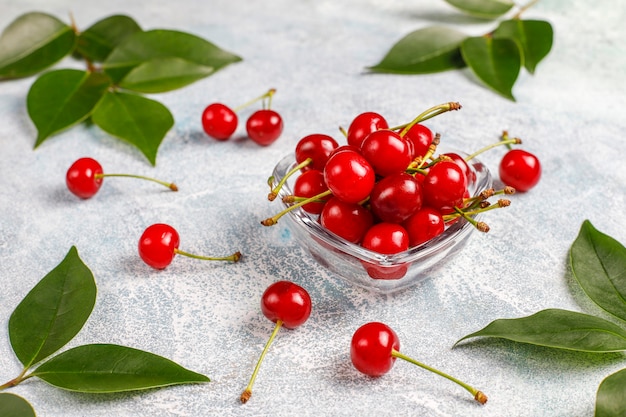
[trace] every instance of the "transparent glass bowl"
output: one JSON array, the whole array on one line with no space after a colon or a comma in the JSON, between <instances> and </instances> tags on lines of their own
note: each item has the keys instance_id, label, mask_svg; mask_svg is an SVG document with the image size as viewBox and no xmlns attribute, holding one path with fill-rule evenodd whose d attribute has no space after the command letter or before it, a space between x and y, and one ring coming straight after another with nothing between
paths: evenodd
<instances>
[{"instance_id":1,"label":"transparent glass bowl","mask_svg":"<svg viewBox=\"0 0 626 417\"><path fill-rule=\"evenodd\" d=\"M451 225L439 236L423 244L393 255L385 255L374 252L352 243L328 231L319 224L317 216L298 208L291 211L278 221L286 221L297 242L322 266L337 276L353 284L381 293L389 293L413 286L429 276L437 268L441 266L464 246L474 227L464 219L460 219ZM492 176L487 167L474 157L468 164L476 178L468 186L470 195L475 196L484 190L492 187ZM294 154L281 159L273 170L273 188L296 164ZM281 189L277 198L285 208L290 205L282 202L283 197L292 194L292 186L298 173L290 178ZM464 157L468 154L454 150L442 150L441 153L454 152ZM480 214L474 217L480 219Z\"/></svg>"}]
</instances>

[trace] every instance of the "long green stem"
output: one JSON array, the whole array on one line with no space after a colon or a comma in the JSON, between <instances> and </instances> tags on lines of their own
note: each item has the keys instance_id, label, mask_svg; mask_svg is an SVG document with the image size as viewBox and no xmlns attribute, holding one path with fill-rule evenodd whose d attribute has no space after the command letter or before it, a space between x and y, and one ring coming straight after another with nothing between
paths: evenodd
<instances>
[{"instance_id":1,"label":"long green stem","mask_svg":"<svg viewBox=\"0 0 626 417\"><path fill-rule=\"evenodd\" d=\"M246 403L250 398L252 394L252 388L260 368L262 362L269 348L279 331L282 326L283 322L281 320L277 320L273 331L265 345L263 350L259 358L246 388L241 394L240 399L242 403Z\"/></svg>"},{"instance_id":2,"label":"long green stem","mask_svg":"<svg viewBox=\"0 0 626 417\"><path fill-rule=\"evenodd\" d=\"M271 103L271 99L272 95L277 91L273 88L272 88L265 93L253 99L238 106L232 109L235 113L250 105L260 100L262 100L268 97L269 97L270 101L270 105Z\"/></svg>"},{"instance_id":3,"label":"long green stem","mask_svg":"<svg viewBox=\"0 0 626 417\"><path fill-rule=\"evenodd\" d=\"M168 188L173 191L178 191L178 187L174 183L170 183L153 178L145 176L132 174L128 174L106 173L96 174L95 173L94 178L99 179L106 177L120 177L133 178L145 180L154 182L164 186Z\"/></svg>"},{"instance_id":4,"label":"long green stem","mask_svg":"<svg viewBox=\"0 0 626 417\"><path fill-rule=\"evenodd\" d=\"M288 207L284 210L272 217L260 222L265 226L271 226L277 223L278 219L289 212L304 205L312 202L316 202L317 200L322 199L332 193L330 190L326 190L326 191L309 198L303 200L295 204Z\"/></svg>"},{"instance_id":5,"label":"long green stem","mask_svg":"<svg viewBox=\"0 0 626 417\"><path fill-rule=\"evenodd\" d=\"M414 119L409 123L393 127L389 129L395 131L401 129L400 136L404 137L409 130L416 124L425 121L445 112L453 110L458 110L462 107L459 103L453 102L449 102L432 107L423 112Z\"/></svg>"},{"instance_id":6,"label":"long green stem","mask_svg":"<svg viewBox=\"0 0 626 417\"><path fill-rule=\"evenodd\" d=\"M186 256L191 258L203 260L218 261L225 261L238 262L242 255L239 251L238 251L229 256L221 257L214 257L202 256L190 253L177 249L175 249L174 252L180 255Z\"/></svg>"},{"instance_id":7,"label":"long green stem","mask_svg":"<svg viewBox=\"0 0 626 417\"><path fill-rule=\"evenodd\" d=\"M511 139L506 139L489 145L484 147L465 157L465 161L469 161L474 158L480 154L496 147L499 146L515 144L520 144L521 140L518 138L513 138Z\"/></svg>"},{"instance_id":8,"label":"long green stem","mask_svg":"<svg viewBox=\"0 0 626 417\"><path fill-rule=\"evenodd\" d=\"M287 172L275 187L271 189L268 195L268 200L273 201L282 187L290 177L296 173L303 168L307 166L312 162L312 158L306 158L306 159ZM271 188L271 181L268 180L268 182Z\"/></svg>"},{"instance_id":9,"label":"long green stem","mask_svg":"<svg viewBox=\"0 0 626 417\"><path fill-rule=\"evenodd\" d=\"M392 350L392 356L399 358L416 365L441 376L459 385L465 389L473 395L475 400L482 404L486 403L487 399L486 395L480 391L450 375L407 356L395 350Z\"/></svg>"}]
</instances>

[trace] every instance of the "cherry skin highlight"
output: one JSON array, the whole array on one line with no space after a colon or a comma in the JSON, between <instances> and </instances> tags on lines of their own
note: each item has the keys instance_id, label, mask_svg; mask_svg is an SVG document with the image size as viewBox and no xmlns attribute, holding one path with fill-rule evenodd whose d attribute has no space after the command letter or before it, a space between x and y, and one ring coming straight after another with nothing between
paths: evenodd
<instances>
[{"instance_id":1,"label":"cherry skin highlight","mask_svg":"<svg viewBox=\"0 0 626 417\"><path fill-rule=\"evenodd\" d=\"M177 231L172 227L166 224L158 223L150 226L143 232L138 245L139 254L143 261L150 266L156 269L165 269L172 261L178 248L180 241Z\"/></svg>"},{"instance_id":2,"label":"cherry skin highlight","mask_svg":"<svg viewBox=\"0 0 626 417\"><path fill-rule=\"evenodd\" d=\"M251 140L262 146L268 146L277 140L283 131L283 121L281 116L276 111L267 109L263 109L255 111L248 119L246 125L247 134Z\"/></svg>"},{"instance_id":3,"label":"cherry skin highlight","mask_svg":"<svg viewBox=\"0 0 626 417\"><path fill-rule=\"evenodd\" d=\"M533 154L524 150L519 149L515 149L510 151L503 157L499 166L499 176L503 183L514 188L518 191L524 192L530 190L538 183L541 176L541 165L538 158Z\"/></svg>"},{"instance_id":4,"label":"cherry skin highlight","mask_svg":"<svg viewBox=\"0 0 626 417\"><path fill-rule=\"evenodd\" d=\"M203 128L206 134L220 141L224 141L230 138L237 128L238 122L238 118L235 112L226 105L219 103L213 103L208 105L203 112L201 120Z\"/></svg>"},{"instance_id":5,"label":"cherry skin highlight","mask_svg":"<svg viewBox=\"0 0 626 417\"><path fill-rule=\"evenodd\" d=\"M102 167L96 160L86 157L79 159L72 164L68 170L66 176L66 185L71 192L82 199L88 199L97 193L102 184L103 178L96 177L96 175L102 175L103 171Z\"/></svg>"},{"instance_id":6,"label":"cherry skin highlight","mask_svg":"<svg viewBox=\"0 0 626 417\"><path fill-rule=\"evenodd\" d=\"M387 373L394 365L396 358L391 352L400 350L400 342L396 333L388 326L379 322L371 322L363 325L355 331L351 340L350 349L350 355L352 363L357 370L367 375L374 377L378 377Z\"/></svg>"}]
</instances>

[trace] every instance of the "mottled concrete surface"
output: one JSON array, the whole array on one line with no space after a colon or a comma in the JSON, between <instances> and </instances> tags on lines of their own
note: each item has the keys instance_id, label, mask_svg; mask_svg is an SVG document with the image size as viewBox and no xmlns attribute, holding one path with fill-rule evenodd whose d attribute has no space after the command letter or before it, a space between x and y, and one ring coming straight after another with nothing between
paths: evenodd
<instances>
[{"instance_id":1,"label":"mottled concrete surface","mask_svg":"<svg viewBox=\"0 0 626 417\"><path fill-rule=\"evenodd\" d=\"M416 28L445 23L472 34L483 34L494 25L464 17L442 1L279 1L265 2L201 1L156 2L39 0L0 1L0 27L27 11L42 10L66 19L70 12L82 29L104 16L119 13L131 15L145 28L173 28L194 33L244 57L243 61L184 89L154 97L170 108L177 122L161 146L155 169L135 150L94 127L79 126L56 136L33 151L36 132L25 109L25 97L34 78L0 83L0 381L19 375L21 365L12 352L7 331L8 318L22 297L75 246L96 277L98 298L90 320L68 347L88 343L117 343L157 353L212 378L212 383L116 395L88 395L62 391L34 378L10 391L29 399L40 416L235 416L329 415L513 416L592 416L597 386L604 377L626 366L624 356L570 353L499 341L480 341L451 349L456 340L497 318L522 316L550 307L596 312L573 283L567 264L567 252L583 220L626 243L624 109L626 105L626 8L609 1L540 2L525 15L550 21L556 33L553 50L532 76L523 71L515 88L516 104L478 85L467 70L424 76L367 75L363 68L377 62L394 42ZM544 177L531 193L514 195L512 207L485 216L492 229L487 235L474 234L461 254L415 288L392 295L377 295L347 284L326 272L298 246L284 222L267 229L258 224L278 208L266 200L266 180L277 160L293 151L298 138L310 133L327 133L339 138L338 125L347 126L352 117L366 109L381 112L393 125L406 122L426 108L445 101L461 101L463 110L434 119L429 125L454 147L471 151L496 140L503 128L524 139L526 147L543 161ZM373 320L386 322L400 335L403 352L481 388L490 397L486 406L478 406L461 388L428 372L400 362L383 378L371 379L356 373L349 360L349 341L356 327ZM264 149L245 139L243 125L231 142L216 142L203 135L199 120L204 106L216 100L235 106L273 87L278 88L272 106L285 117L285 133L275 144ZM263 365L250 403L242 406L237 400L273 327L259 312L260 295L271 282L289 278L308 289L315 305L310 320L298 330L280 332ZM233 265L209 263L178 257L168 269L158 272L141 263L135 248L143 229L154 222L168 222L181 233L181 249L199 253L244 252L243 261ZM108 178L95 198L81 202L66 190L63 177L71 162L84 155L99 159L107 172L133 172L175 181L181 192L172 194L149 183ZM495 172L503 149L481 157ZM59 66L80 66L69 59Z\"/></svg>"}]
</instances>

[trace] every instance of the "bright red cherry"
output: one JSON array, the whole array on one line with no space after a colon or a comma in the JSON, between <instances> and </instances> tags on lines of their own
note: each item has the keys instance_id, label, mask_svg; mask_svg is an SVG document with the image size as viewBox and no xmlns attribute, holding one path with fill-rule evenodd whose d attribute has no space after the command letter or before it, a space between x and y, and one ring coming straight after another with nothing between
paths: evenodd
<instances>
[{"instance_id":1,"label":"bright red cherry","mask_svg":"<svg viewBox=\"0 0 626 417\"><path fill-rule=\"evenodd\" d=\"M395 223L400 223L409 217L422 206L422 192L420 183L412 176L404 172L400 172L385 177L376 183L370 195L370 203L371 209L376 216L384 222Z\"/></svg>"},{"instance_id":2,"label":"bright red cherry","mask_svg":"<svg viewBox=\"0 0 626 417\"><path fill-rule=\"evenodd\" d=\"M457 384L473 395L475 400L482 404L487 403L487 397L484 393L461 381L445 373L405 355L400 352L400 344L398 336L390 327L383 323L379 322L369 322L358 328L353 335L350 345L350 355L352 363L357 370L369 376L376 377L382 376L391 370L394 365L397 357L401 359L437 374Z\"/></svg>"},{"instance_id":3,"label":"bright red cherry","mask_svg":"<svg viewBox=\"0 0 626 417\"><path fill-rule=\"evenodd\" d=\"M382 129L386 129L389 127L387 121L379 114L375 112L367 112L357 115L353 120L347 132L347 144L360 148L363 141L372 132Z\"/></svg>"},{"instance_id":4,"label":"bright red cherry","mask_svg":"<svg viewBox=\"0 0 626 417\"><path fill-rule=\"evenodd\" d=\"M409 246L412 247L417 246L430 240L444 232L445 228L445 223L441 214L439 211L430 207L422 207L402 223L409 235Z\"/></svg>"},{"instance_id":5,"label":"bright red cherry","mask_svg":"<svg viewBox=\"0 0 626 417\"><path fill-rule=\"evenodd\" d=\"M255 112L249 117L246 124L246 128L249 138L258 144L264 146L268 146L278 139L283 130L283 121L281 116L276 111L268 109L262 109Z\"/></svg>"},{"instance_id":6,"label":"bright red cherry","mask_svg":"<svg viewBox=\"0 0 626 417\"><path fill-rule=\"evenodd\" d=\"M237 262L241 257L241 253L237 252L227 257L208 257L191 254L178 249L180 241L178 232L171 226L166 224L158 223L146 228L139 240L138 251L141 258L148 265L156 269L164 269L171 263L175 255L178 254L197 259L227 261Z\"/></svg>"},{"instance_id":7,"label":"bright red cherry","mask_svg":"<svg viewBox=\"0 0 626 417\"><path fill-rule=\"evenodd\" d=\"M411 143L413 152L412 154L412 158L415 158L419 156L424 156L427 152L433 140L433 134L431 130L427 127L419 123L412 126L403 137L403 138Z\"/></svg>"},{"instance_id":8,"label":"bright red cherry","mask_svg":"<svg viewBox=\"0 0 626 417\"><path fill-rule=\"evenodd\" d=\"M103 171L102 166L95 160L91 158L80 158L71 165L66 174L66 185L71 192L80 198L87 199L91 197L97 193L102 183L103 179L102 175Z\"/></svg>"},{"instance_id":9,"label":"bright red cherry","mask_svg":"<svg viewBox=\"0 0 626 417\"><path fill-rule=\"evenodd\" d=\"M408 233L401 225L392 223L383 223L375 224L368 230L362 240L361 245L365 248L378 253L389 255L405 251L409 248L409 240ZM361 262L370 277L374 279L382 279L386 280L399 279L405 276L408 270L409 264L387 265L381 265L366 261Z\"/></svg>"},{"instance_id":10,"label":"bright red cherry","mask_svg":"<svg viewBox=\"0 0 626 417\"><path fill-rule=\"evenodd\" d=\"M353 151L348 150L334 154L327 162L324 168L324 176L326 184L335 196L343 201L351 203L357 203L365 199L370 193L375 183L375 174L373 169L369 162L360 154Z\"/></svg>"},{"instance_id":11,"label":"bright red cherry","mask_svg":"<svg viewBox=\"0 0 626 417\"><path fill-rule=\"evenodd\" d=\"M306 160L307 158L311 158L311 162L302 170L315 169L322 171L325 164L332 152L339 147L339 146L335 139L330 136L323 134L313 134L305 136L301 139L296 146L295 152L296 162L299 164Z\"/></svg>"},{"instance_id":12,"label":"bright red cherry","mask_svg":"<svg viewBox=\"0 0 626 417\"><path fill-rule=\"evenodd\" d=\"M250 398L252 394L252 388L264 357L281 327L293 329L303 324L309 318L312 308L311 298L306 290L300 286L290 281L278 281L268 287L263 294L261 300L261 309L264 315L270 320L276 324L273 331L262 352L247 386L240 396L240 401L245 404Z\"/></svg>"},{"instance_id":13,"label":"bright red cherry","mask_svg":"<svg viewBox=\"0 0 626 417\"><path fill-rule=\"evenodd\" d=\"M104 173L100 164L96 160L86 157L77 160L71 165L66 174L66 185L71 192L82 199L86 199L90 198L97 193L103 181L104 177L127 177L141 179L151 181L165 186L173 191L178 191L177 186L173 183L169 183L152 178L139 175L129 174Z\"/></svg>"},{"instance_id":14,"label":"bright red cherry","mask_svg":"<svg viewBox=\"0 0 626 417\"><path fill-rule=\"evenodd\" d=\"M403 139L400 135L390 130L384 129L372 132L364 139L361 145L362 154L370 163L377 175L385 176L405 171L412 159L411 150L407 141Z\"/></svg>"},{"instance_id":15,"label":"bright red cherry","mask_svg":"<svg viewBox=\"0 0 626 417\"><path fill-rule=\"evenodd\" d=\"M373 216L371 211L356 203L346 203L335 197L333 197L325 204L323 209L320 214L319 221L324 228L337 235L355 244L360 243L367 230L374 224Z\"/></svg>"},{"instance_id":16,"label":"bright red cherry","mask_svg":"<svg viewBox=\"0 0 626 417\"><path fill-rule=\"evenodd\" d=\"M514 188L518 191L524 192L529 190L537 184L541 176L541 165L538 158L531 153L520 149L515 149L508 152L502 159L499 168L499 174L501 181L505 184Z\"/></svg>"},{"instance_id":17,"label":"bright red cherry","mask_svg":"<svg viewBox=\"0 0 626 417\"><path fill-rule=\"evenodd\" d=\"M298 197L310 198L320 194L328 189L324 180L323 172L316 169L310 169L304 172L296 178L294 185L294 195ZM314 202L308 203L302 206L303 210L313 214L319 214L322 210L327 200L331 197L326 195L321 202Z\"/></svg>"},{"instance_id":18,"label":"bright red cherry","mask_svg":"<svg viewBox=\"0 0 626 417\"><path fill-rule=\"evenodd\" d=\"M466 177L468 186L474 183L476 179L476 174L469 166L467 162L463 157L456 153L445 153L443 155L448 157L460 167Z\"/></svg>"},{"instance_id":19,"label":"bright red cherry","mask_svg":"<svg viewBox=\"0 0 626 417\"><path fill-rule=\"evenodd\" d=\"M423 182L423 193L425 205L441 210L451 210L456 206L460 208L467 191L466 177L461 168L455 162L444 160L437 163L431 167Z\"/></svg>"},{"instance_id":20,"label":"bright red cherry","mask_svg":"<svg viewBox=\"0 0 626 417\"><path fill-rule=\"evenodd\" d=\"M222 141L226 140L232 136L236 129L238 124L238 118L235 112L227 106L221 103L212 103L205 108L201 118L203 129L206 134L218 140Z\"/></svg>"}]
</instances>

